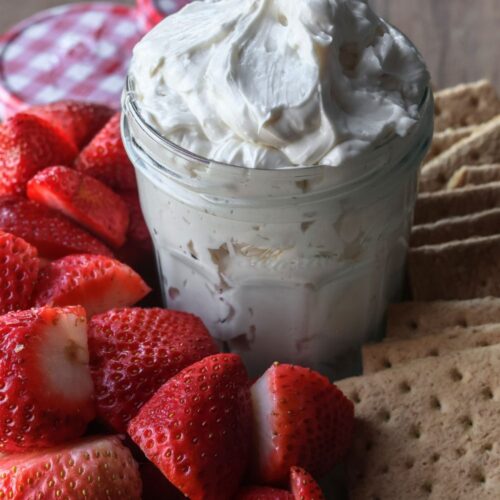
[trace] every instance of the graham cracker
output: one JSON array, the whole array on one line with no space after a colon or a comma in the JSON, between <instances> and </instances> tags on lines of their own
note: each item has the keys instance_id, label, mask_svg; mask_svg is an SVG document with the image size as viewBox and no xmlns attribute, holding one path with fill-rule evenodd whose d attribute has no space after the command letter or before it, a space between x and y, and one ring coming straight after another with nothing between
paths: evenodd
<instances>
[{"instance_id":1,"label":"graham cracker","mask_svg":"<svg viewBox=\"0 0 500 500\"><path fill-rule=\"evenodd\" d=\"M464 166L455 172L448 182L447 187L448 190L458 189L469 186L488 184L494 182L500 182L500 163L498 164L479 166Z\"/></svg>"},{"instance_id":2,"label":"graham cracker","mask_svg":"<svg viewBox=\"0 0 500 500\"><path fill-rule=\"evenodd\" d=\"M450 128L455 128L478 124L487 121L500 112L500 101L491 82L487 80L482 80L477 82L466 84L462 84L452 88L444 89L435 93L435 127L436 131L440 132Z\"/></svg>"},{"instance_id":3,"label":"graham cracker","mask_svg":"<svg viewBox=\"0 0 500 500\"><path fill-rule=\"evenodd\" d=\"M449 180L457 169L465 165L473 166L477 165L492 164L500 162L500 115L497 115L494 119L481 126L471 135L463 139L426 164L422 169L420 179L419 188L421 192L429 192L438 191L445 188Z\"/></svg>"},{"instance_id":4,"label":"graham cracker","mask_svg":"<svg viewBox=\"0 0 500 500\"><path fill-rule=\"evenodd\" d=\"M500 345L455 352L438 358L426 358L413 361L396 368L370 375L340 381L337 385L355 404L356 423L353 438L353 445L347 459L346 467L350 500L418 500L422 499L477 500L498 499L500 490L500 427L497 422L500 411Z\"/></svg>"},{"instance_id":5,"label":"graham cracker","mask_svg":"<svg viewBox=\"0 0 500 500\"><path fill-rule=\"evenodd\" d=\"M450 191L442 191L434 193L422 193L418 196L416 204L414 221L415 225L428 224L443 219L454 217L462 216L485 211L500 207L500 182L485 185L473 186L461 189Z\"/></svg>"},{"instance_id":6,"label":"graham cracker","mask_svg":"<svg viewBox=\"0 0 500 500\"><path fill-rule=\"evenodd\" d=\"M453 327L441 330L431 335L416 337L410 339L390 340L375 344L364 345L362 350L363 364L363 374L369 374L395 367L413 360L421 358L442 356L455 351L500 344L500 323L467 327Z\"/></svg>"},{"instance_id":7,"label":"graham cracker","mask_svg":"<svg viewBox=\"0 0 500 500\"><path fill-rule=\"evenodd\" d=\"M443 131L435 133L428 153L424 161L424 165L434 158L439 155L461 140L469 136L478 129L476 124L468 127L463 127L455 129L451 128Z\"/></svg>"},{"instance_id":8,"label":"graham cracker","mask_svg":"<svg viewBox=\"0 0 500 500\"><path fill-rule=\"evenodd\" d=\"M442 219L432 223L414 226L411 233L410 242L410 247L418 247L428 245L434 245L458 240L462 240L474 237L489 236L500 234L500 208L458 217Z\"/></svg>"},{"instance_id":9,"label":"graham cracker","mask_svg":"<svg viewBox=\"0 0 500 500\"><path fill-rule=\"evenodd\" d=\"M492 296L500 296L500 236L491 236L460 241L409 249L409 267L410 285L414 300L424 301L443 300L457 300L477 298Z\"/></svg>"},{"instance_id":10,"label":"graham cracker","mask_svg":"<svg viewBox=\"0 0 500 500\"><path fill-rule=\"evenodd\" d=\"M433 334L437 331L450 328L464 328L492 323L500 323L500 298L492 297L458 301L414 302L406 302L390 305L388 309L386 333L386 339L400 339Z\"/></svg>"}]
</instances>

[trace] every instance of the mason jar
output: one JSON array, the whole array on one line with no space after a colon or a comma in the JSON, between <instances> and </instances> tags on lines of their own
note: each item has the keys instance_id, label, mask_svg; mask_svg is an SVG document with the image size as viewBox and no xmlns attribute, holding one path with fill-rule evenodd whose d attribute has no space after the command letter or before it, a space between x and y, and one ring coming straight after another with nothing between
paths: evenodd
<instances>
[{"instance_id":1,"label":"mason jar","mask_svg":"<svg viewBox=\"0 0 500 500\"><path fill-rule=\"evenodd\" d=\"M228 350L242 355L251 374L258 375L275 361L294 363L311 367L333 378L351 374L360 345L380 337L387 304L399 299L402 292L408 241L417 189L418 171L433 135L433 95L428 89L420 106L420 119L406 137L390 136L377 147L352 159L341 166L312 166L266 169L264 165L252 168L215 162L186 150L163 137L144 120L135 98L133 81L129 78L123 100L123 137L128 154L136 169L142 208L154 242L165 305L172 309L188 311L200 316L213 336Z\"/></svg>"}]
</instances>

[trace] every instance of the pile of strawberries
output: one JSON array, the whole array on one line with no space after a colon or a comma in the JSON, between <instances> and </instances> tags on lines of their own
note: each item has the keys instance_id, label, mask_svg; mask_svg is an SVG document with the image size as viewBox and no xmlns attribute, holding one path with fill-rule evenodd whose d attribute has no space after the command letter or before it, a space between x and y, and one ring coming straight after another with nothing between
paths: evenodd
<instances>
[{"instance_id":1,"label":"pile of strawberries","mask_svg":"<svg viewBox=\"0 0 500 500\"><path fill-rule=\"evenodd\" d=\"M120 115L101 105L63 101L22 112L0 126L0 498L93 499L171 499L187 497L193 500L321 500L324 496L314 478L322 476L341 460L349 447L353 428L353 404L322 375L298 366L275 364L252 385L239 356L221 353L200 319L190 314L163 309L133 307L151 291L139 272L152 261L152 244L140 209L134 173L120 138Z\"/></svg>"}]
</instances>

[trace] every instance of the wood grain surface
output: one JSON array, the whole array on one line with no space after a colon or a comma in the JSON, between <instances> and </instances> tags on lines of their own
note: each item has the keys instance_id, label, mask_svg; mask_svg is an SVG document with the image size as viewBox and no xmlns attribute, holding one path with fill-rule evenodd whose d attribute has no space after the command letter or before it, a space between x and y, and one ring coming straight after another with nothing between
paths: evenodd
<instances>
[{"instance_id":1,"label":"wood grain surface","mask_svg":"<svg viewBox=\"0 0 500 500\"><path fill-rule=\"evenodd\" d=\"M484 77L492 79L500 91L500 0L368 0L378 12L408 35L422 52L432 73L434 85L438 88L466 81L471 81ZM62 3L65 0L0 0L0 31L4 31L10 25L39 10ZM134 0L115 0L116 3L134 4ZM74 3L81 0L70 0Z\"/></svg>"}]
</instances>

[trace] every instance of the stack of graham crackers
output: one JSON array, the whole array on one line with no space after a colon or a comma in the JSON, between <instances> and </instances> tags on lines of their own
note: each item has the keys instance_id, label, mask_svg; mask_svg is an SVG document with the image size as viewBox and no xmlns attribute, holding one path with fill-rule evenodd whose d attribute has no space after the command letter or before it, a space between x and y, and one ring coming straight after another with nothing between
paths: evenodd
<instances>
[{"instance_id":1,"label":"stack of graham crackers","mask_svg":"<svg viewBox=\"0 0 500 500\"><path fill-rule=\"evenodd\" d=\"M463 85L436 93L435 137L427 160L421 169L420 190L415 212L415 222L410 241L409 269L411 289L415 300L467 299L500 294L500 207L500 99L491 83L485 80L473 84Z\"/></svg>"},{"instance_id":2,"label":"stack of graham crackers","mask_svg":"<svg viewBox=\"0 0 500 500\"><path fill-rule=\"evenodd\" d=\"M409 258L409 275L414 301L389 307L386 339L378 344L363 347L363 376L341 381L337 384L355 402L357 422L353 445L347 465L350 500L389 500L438 499L465 500L500 499L500 102L490 82L483 81L470 85L464 85L437 93L436 128L434 143L422 172Z\"/></svg>"}]
</instances>

